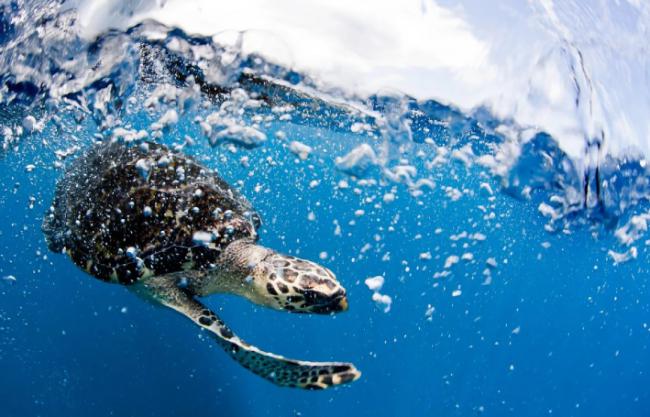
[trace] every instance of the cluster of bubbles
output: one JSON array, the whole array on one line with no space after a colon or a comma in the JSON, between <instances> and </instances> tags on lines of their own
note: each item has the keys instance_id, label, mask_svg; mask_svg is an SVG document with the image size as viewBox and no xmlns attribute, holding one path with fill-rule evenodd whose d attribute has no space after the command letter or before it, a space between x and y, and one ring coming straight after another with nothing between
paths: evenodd
<instances>
[{"instance_id":1,"label":"cluster of bubbles","mask_svg":"<svg viewBox=\"0 0 650 417\"><path fill-rule=\"evenodd\" d=\"M337 170L362 184L401 184L417 199L436 186L435 169L453 161L480 170L500 182L503 191L517 198L535 201L541 215L547 217L547 231L569 233L573 226L618 229L621 245L630 245L644 233L650 183L645 160L624 160L596 155L595 162L586 166L569 158L547 133L518 127L514 122L497 120L481 108L470 115L432 100L420 101L390 91L363 98L326 88L311 77L271 63L256 55L242 55L240 42L222 46L209 37L193 36L148 20L125 31L110 31L89 42L80 37L75 28L76 11L55 1L33 3L16 0L3 5L0 14L0 137L3 152L13 151L37 132L49 129L59 132L59 143L41 143L56 152L56 166L95 140L116 139L125 141L162 140L176 124L191 123L210 146L251 149L264 146L270 140L286 140L281 128L270 138L268 129L276 123L290 123L343 132L355 138L354 146L341 148L340 144L333 144L330 158ZM299 141L290 141L286 147L304 161L314 149ZM152 123L135 128L131 120L144 114ZM175 148L193 145L197 138L186 136ZM458 198L459 190L445 190L450 199ZM389 201L393 193L389 191L382 198Z\"/></svg>"}]
</instances>

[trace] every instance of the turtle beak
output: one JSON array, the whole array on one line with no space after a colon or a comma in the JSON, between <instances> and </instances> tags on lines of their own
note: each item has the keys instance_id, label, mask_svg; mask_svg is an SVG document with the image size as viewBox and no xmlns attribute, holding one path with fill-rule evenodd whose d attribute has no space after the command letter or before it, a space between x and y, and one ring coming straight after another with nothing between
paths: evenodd
<instances>
[{"instance_id":1,"label":"turtle beak","mask_svg":"<svg viewBox=\"0 0 650 417\"><path fill-rule=\"evenodd\" d=\"M347 297L345 296L341 298L341 299L339 302L339 311L347 311L348 309L348 304Z\"/></svg>"},{"instance_id":2,"label":"turtle beak","mask_svg":"<svg viewBox=\"0 0 650 417\"><path fill-rule=\"evenodd\" d=\"M342 288L332 296L328 296L326 297L321 294L307 290L303 292L305 299L310 301L310 305L304 312L320 314L328 314L346 311L348 308L348 304L347 297L344 290Z\"/></svg>"}]
</instances>

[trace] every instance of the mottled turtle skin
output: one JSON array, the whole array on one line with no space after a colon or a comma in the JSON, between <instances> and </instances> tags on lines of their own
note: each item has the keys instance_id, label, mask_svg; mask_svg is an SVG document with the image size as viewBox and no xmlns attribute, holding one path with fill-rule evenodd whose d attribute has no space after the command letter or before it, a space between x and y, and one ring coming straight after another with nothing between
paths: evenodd
<instances>
[{"instance_id":1,"label":"mottled turtle skin","mask_svg":"<svg viewBox=\"0 0 650 417\"><path fill-rule=\"evenodd\" d=\"M237 294L263 306L293 312L329 314L347 310L346 292L329 269L310 261L283 254L256 244L259 218L248 202L215 173L188 157L155 143L147 142L132 144L110 141L97 144L73 162L57 185L54 201L44 219L43 228L49 248L54 251L67 253L76 264L98 279L124 285L145 298L182 314L209 333L228 354L246 368L277 385L307 389L322 389L351 382L359 378L360 373L350 362L314 362L291 359L263 351L243 341L212 311L197 299L217 293Z\"/></svg>"},{"instance_id":2,"label":"mottled turtle skin","mask_svg":"<svg viewBox=\"0 0 650 417\"><path fill-rule=\"evenodd\" d=\"M216 174L186 156L172 151L162 145L148 142L132 145L115 142L96 144L84 155L75 160L63 179L57 186L55 199L43 227L50 249L56 252L66 251L75 263L97 278L129 285L140 279L185 270L203 270L211 268L225 246L235 240L245 238L255 241L260 220L248 201Z\"/></svg>"}]
</instances>

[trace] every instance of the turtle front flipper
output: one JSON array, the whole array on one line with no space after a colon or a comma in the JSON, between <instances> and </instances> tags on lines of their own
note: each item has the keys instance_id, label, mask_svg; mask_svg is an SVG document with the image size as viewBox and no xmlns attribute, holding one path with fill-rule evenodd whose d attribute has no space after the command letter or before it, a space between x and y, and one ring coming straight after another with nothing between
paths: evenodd
<instances>
[{"instance_id":1,"label":"turtle front flipper","mask_svg":"<svg viewBox=\"0 0 650 417\"><path fill-rule=\"evenodd\" d=\"M352 363L332 362L312 362L289 359L278 355L266 352L246 343L233 333L217 315L176 285L176 279L167 279L163 277L156 277L143 284L149 295L162 304L184 315L201 327L210 332L218 343L229 355L243 366L258 375L280 386L295 387L306 389L323 389L351 382L359 378L361 374Z\"/></svg>"}]
</instances>

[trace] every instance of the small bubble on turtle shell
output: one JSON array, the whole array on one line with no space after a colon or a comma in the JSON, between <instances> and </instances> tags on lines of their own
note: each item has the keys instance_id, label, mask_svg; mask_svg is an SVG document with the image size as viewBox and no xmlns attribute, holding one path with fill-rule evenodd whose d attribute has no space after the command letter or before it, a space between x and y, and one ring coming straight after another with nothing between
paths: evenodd
<instances>
[{"instance_id":1,"label":"small bubble on turtle shell","mask_svg":"<svg viewBox=\"0 0 650 417\"><path fill-rule=\"evenodd\" d=\"M232 219L233 215L233 212L230 210L226 210L224 213L224 215L225 219L229 220Z\"/></svg>"},{"instance_id":2,"label":"small bubble on turtle shell","mask_svg":"<svg viewBox=\"0 0 650 417\"><path fill-rule=\"evenodd\" d=\"M170 159L165 155L161 157L160 157L157 162L157 166L162 167L167 167L169 164L170 163Z\"/></svg>"},{"instance_id":3,"label":"small bubble on turtle shell","mask_svg":"<svg viewBox=\"0 0 650 417\"><path fill-rule=\"evenodd\" d=\"M137 258L137 249L134 247L128 247L126 251L126 255L130 258L133 259Z\"/></svg>"},{"instance_id":4,"label":"small bubble on turtle shell","mask_svg":"<svg viewBox=\"0 0 650 417\"><path fill-rule=\"evenodd\" d=\"M145 206L143 211L143 215L146 217L151 217L152 215L152 210L150 206Z\"/></svg>"},{"instance_id":5,"label":"small bubble on turtle shell","mask_svg":"<svg viewBox=\"0 0 650 417\"><path fill-rule=\"evenodd\" d=\"M179 288L184 289L188 287L189 285L189 281L187 277L181 277L178 282L178 284L177 284Z\"/></svg>"},{"instance_id":6,"label":"small bubble on turtle shell","mask_svg":"<svg viewBox=\"0 0 650 417\"><path fill-rule=\"evenodd\" d=\"M145 159L140 159L136 162L135 167L141 177L145 180L148 178L150 170L150 166L149 162Z\"/></svg>"},{"instance_id":7,"label":"small bubble on turtle shell","mask_svg":"<svg viewBox=\"0 0 650 417\"><path fill-rule=\"evenodd\" d=\"M176 168L176 175L178 180L180 181L184 181L185 179L185 169L181 166L180 166Z\"/></svg>"},{"instance_id":8,"label":"small bubble on turtle shell","mask_svg":"<svg viewBox=\"0 0 650 417\"><path fill-rule=\"evenodd\" d=\"M195 190L194 195L195 198L201 198L204 194L203 190L199 188Z\"/></svg>"},{"instance_id":9,"label":"small bubble on turtle shell","mask_svg":"<svg viewBox=\"0 0 650 417\"><path fill-rule=\"evenodd\" d=\"M208 246L210 243L214 241L215 237L211 232L203 231L197 231L193 233L192 241L196 244L204 246Z\"/></svg>"}]
</instances>

